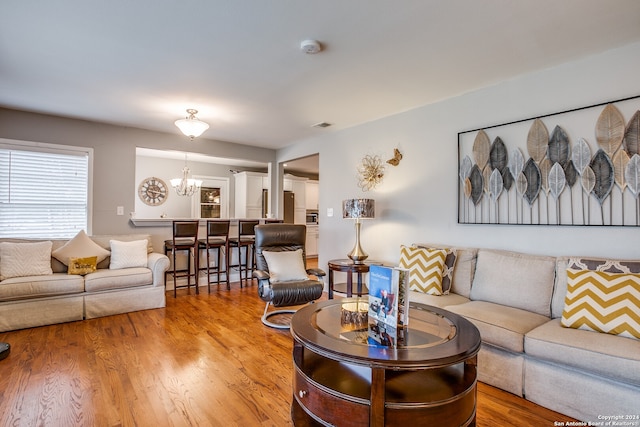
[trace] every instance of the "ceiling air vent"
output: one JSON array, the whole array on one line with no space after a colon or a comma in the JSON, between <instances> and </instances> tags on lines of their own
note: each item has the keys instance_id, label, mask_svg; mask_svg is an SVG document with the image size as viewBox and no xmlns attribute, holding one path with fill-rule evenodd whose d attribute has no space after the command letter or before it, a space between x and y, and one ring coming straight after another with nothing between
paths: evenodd
<instances>
[{"instance_id":1,"label":"ceiling air vent","mask_svg":"<svg viewBox=\"0 0 640 427\"><path fill-rule=\"evenodd\" d=\"M317 128L325 128L331 126L331 124L326 122L319 122L321 123L317 123L313 125L312 126L312 127Z\"/></svg>"}]
</instances>

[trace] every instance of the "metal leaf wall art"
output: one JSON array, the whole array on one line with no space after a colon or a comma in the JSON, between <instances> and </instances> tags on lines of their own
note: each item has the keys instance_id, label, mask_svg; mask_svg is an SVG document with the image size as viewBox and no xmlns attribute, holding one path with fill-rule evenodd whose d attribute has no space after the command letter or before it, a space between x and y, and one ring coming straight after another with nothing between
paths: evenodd
<instances>
[{"instance_id":1,"label":"metal leaf wall art","mask_svg":"<svg viewBox=\"0 0 640 427\"><path fill-rule=\"evenodd\" d=\"M463 132L458 135L460 161L459 168L459 222L481 224L592 225L640 226L640 95L613 102L586 107L473 131ZM566 118L566 124L558 122Z\"/></svg>"},{"instance_id":2,"label":"metal leaf wall art","mask_svg":"<svg viewBox=\"0 0 640 427\"><path fill-rule=\"evenodd\" d=\"M640 110L635 112L628 124L625 130L623 141L625 149L629 155L629 156L633 156L635 154L639 154L640 148Z\"/></svg>"}]
</instances>

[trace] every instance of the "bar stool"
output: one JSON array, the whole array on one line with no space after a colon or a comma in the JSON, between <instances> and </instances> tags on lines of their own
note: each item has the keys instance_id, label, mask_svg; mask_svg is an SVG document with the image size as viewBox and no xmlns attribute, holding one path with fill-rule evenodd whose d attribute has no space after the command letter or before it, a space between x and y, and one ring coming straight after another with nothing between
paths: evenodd
<instances>
[{"instance_id":1,"label":"bar stool","mask_svg":"<svg viewBox=\"0 0 640 427\"><path fill-rule=\"evenodd\" d=\"M173 236L171 240L165 240L164 251L166 256L170 252L172 256L172 270L165 271L165 284L168 275L172 273L174 284L174 299L177 295L177 277L187 277L187 285L181 287L186 287L190 290L191 280L192 275L195 279L195 284L196 294L199 294L198 281L199 264L198 249L198 233L199 221L173 221ZM186 270L178 270L176 267L176 251L187 251L187 266ZM194 260L194 266L193 273L191 273L191 259L192 255Z\"/></svg>"},{"instance_id":2,"label":"bar stool","mask_svg":"<svg viewBox=\"0 0 640 427\"><path fill-rule=\"evenodd\" d=\"M234 264L233 266L238 268L240 276L240 286L242 287L243 283L243 279L242 275L243 269L245 274L244 281L252 280L249 275L249 271L253 274L255 251L254 247L255 239L255 227L259 224L259 220L238 220L238 236L229 239L229 249L238 248L238 264ZM244 263L242 257L242 248L244 248L245 254Z\"/></svg>"},{"instance_id":3,"label":"bar stool","mask_svg":"<svg viewBox=\"0 0 640 427\"><path fill-rule=\"evenodd\" d=\"M206 239L199 239L199 252L205 249L206 255L206 267L201 267L200 270L206 270L208 290L210 294L211 275L213 271L216 275L216 283L220 285L220 274L225 273L227 289L230 290L229 275L228 273L229 269L229 236L230 220L208 220L206 224L207 230L207 234ZM215 250L217 259L215 267L211 267L210 256L211 250ZM224 266L222 263L222 257L224 251Z\"/></svg>"}]
</instances>

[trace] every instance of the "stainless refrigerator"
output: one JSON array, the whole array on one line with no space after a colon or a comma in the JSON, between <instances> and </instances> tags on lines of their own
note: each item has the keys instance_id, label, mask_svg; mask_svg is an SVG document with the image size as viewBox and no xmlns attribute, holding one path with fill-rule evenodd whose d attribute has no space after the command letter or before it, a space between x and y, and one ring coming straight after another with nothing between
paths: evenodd
<instances>
[{"instance_id":1,"label":"stainless refrigerator","mask_svg":"<svg viewBox=\"0 0 640 427\"><path fill-rule=\"evenodd\" d=\"M284 191L284 214L283 218L285 223L294 224L295 200L295 196L294 192L290 191Z\"/></svg>"},{"instance_id":2,"label":"stainless refrigerator","mask_svg":"<svg viewBox=\"0 0 640 427\"><path fill-rule=\"evenodd\" d=\"M284 214L283 218L285 223L294 223L295 203L295 196L294 192L290 191L284 191ZM262 196L262 217L266 219L268 212L268 190L264 188Z\"/></svg>"}]
</instances>

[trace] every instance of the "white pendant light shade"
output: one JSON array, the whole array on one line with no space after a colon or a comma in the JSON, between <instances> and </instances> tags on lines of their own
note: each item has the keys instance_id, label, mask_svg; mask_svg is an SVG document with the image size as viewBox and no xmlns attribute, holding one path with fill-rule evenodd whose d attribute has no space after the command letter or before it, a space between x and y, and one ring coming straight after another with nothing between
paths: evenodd
<instances>
[{"instance_id":1,"label":"white pendant light shade","mask_svg":"<svg viewBox=\"0 0 640 427\"><path fill-rule=\"evenodd\" d=\"M209 128L208 124L196 118L197 110L193 109L187 109L188 116L184 119L182 119L175 121L175 125L187 136L192 140L200 135Z\"/></svg>"}]
</instances>

